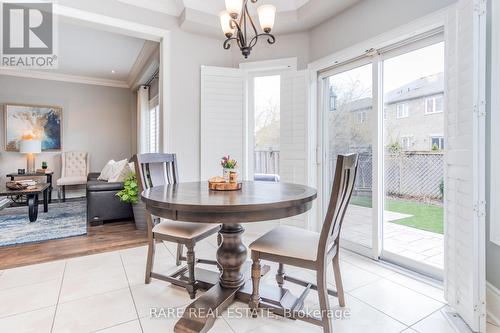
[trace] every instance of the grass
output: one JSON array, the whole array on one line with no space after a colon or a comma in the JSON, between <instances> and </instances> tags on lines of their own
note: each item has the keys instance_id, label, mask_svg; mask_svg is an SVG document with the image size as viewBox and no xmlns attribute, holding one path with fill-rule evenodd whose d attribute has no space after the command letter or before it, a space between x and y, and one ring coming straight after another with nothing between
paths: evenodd
<instances>
[{"instance_id":1,"label":"grass","mask_svg":"<svg viewBox=\"0 0 500 333\"><path fill-rule=\"evenodd\" d=\"M411 215L413 216L401 220L391 221L393 223L407 226L436 233L443 234L443 207L436 205L398 199L386 199L386 210ZM372 205L371 198L366 197L352 196L350 204L371 208Z\"/></svg>"}]
</instances>

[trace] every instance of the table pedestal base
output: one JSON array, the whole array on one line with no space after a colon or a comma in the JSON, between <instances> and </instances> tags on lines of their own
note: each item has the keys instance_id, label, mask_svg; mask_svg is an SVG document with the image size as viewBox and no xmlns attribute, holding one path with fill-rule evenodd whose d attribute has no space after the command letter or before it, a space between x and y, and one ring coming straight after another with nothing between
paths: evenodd
<instances>
[{"instance_id":1,"label":"table pedestal base","mask_svg":"<svg viewBox=\"0 0 500 333\"><path fill-rule=\"evenodd\" d=\"M212 328L217 317L221 316L224 310L237 300L247 304L249 302L252 292L252 286L250 274L250 268L251 264L249 262L244 265L243 274L245 278L245 284L237 288L228 288L222 287L220 283L216 283L186 308L182 317L176 324L174 328L174 332L179 333L192 333L196 332L200 333L207 332ZM262 308L271 309L278 315L282 315L281 309L292 309L297 302L298 298L292 295L288 289L267 285L261 283L260 291L261 301L259 306ZM264 265L261 270L263 276L269 272L270 266ZM210 282L203 281L201 285L206 286L210 285ZM202 273L203 269L198 269L196 273Z\"/></svg>"},{"instance_id":2,"label":"table pedestal base","mask_svg":"<svg viewBox=\"0 0 500 333\"><path fill-rule=\"evenodd\" d=\"M174 332L179 333L197 333L208 332L213 326L215 321L227 307L237 300L248 304L252 293L251 268L251 262L246 262L247 250L241 239L244 229L238 224L223 224L220 233L222 237L222 242L217 251L217 260L221 269L219 282L203 278L209 275L202 269L197 269L196 274L199 289L208 290L186 308L182 317L175 325ZM296 308L300 301L286 289L261 284L260 289L261 301L259 307L271 309L277 314L282 314L284 309ZM270 271L270 266L264 265L261 269L261 276L265 275Z\"/></svg>"}]
</instances>

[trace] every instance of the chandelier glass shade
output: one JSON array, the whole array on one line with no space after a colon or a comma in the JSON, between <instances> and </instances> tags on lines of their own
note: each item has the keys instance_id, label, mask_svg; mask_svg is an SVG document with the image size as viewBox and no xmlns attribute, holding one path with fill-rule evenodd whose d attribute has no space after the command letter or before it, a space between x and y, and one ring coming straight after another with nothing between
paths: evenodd
<instances>
[{"instance_id":1,"label":"chandelier glass shade","mask_svg":"<svg viewBox=\"0 0 500 333\"><path fill-rule=\"evenodd\" d=\"M223 46L227 51L231 46L231 42L234 40L240 49L244 57L248 59L253 47L257 44L259 37L267 38L268 44L274 44L276 38L270 33L274 26L276 11L276 7L272 5L263 5L257 8L257 11L262 32L259 33L253 19L249 13L247 2L255 3L259 0L225 0L226 10L220 13L220 21L222 30L226 37Z\"/></svg>"}]
</instances>

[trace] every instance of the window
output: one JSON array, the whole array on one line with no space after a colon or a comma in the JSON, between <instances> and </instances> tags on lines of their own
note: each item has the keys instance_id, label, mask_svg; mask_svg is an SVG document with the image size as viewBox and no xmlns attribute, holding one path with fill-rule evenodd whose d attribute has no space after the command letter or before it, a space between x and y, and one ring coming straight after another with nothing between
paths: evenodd
<instances>
[{"instance_id":1,"label":"window","mask_svg":"<svg viewBox=\"0 0 500 333\"><path fill-rule=\"evenodd\" d=\"M444 96L440 95L439 96L427 97L425 100L425 114L430 114L439 113L443 112L443 97Z\"/></svg>"},{"instance_id":2,"label":"window","mask_svg":"<svg viewBox=\"0 0 500 333\"><path fill-rule=\"evenodd\" d=\"M431 150L435 151L438 150L443 150L444 148L444 137L440 136L434 136L432 137L431 138Z\"/></svg>"},{"instance_id":3,"label":"window","mask_svg":"<svg viewBox=\"0 0 500 333\"><path fill-rule=\"evenodd\" d=\"M357 122L360 124L364 123L365 121L366 123L367 115L366 111L360 111L358 112L357 113Z\"/></svg>"},{"instance_id":4,"label":"window","mask_svg":"<svg viewBox=\"0 0 500 333\"><path fill-rule=\"evenodd\" d=\"M281 75L270 75L266 76L258 76L253 78L254 94L253 98L254 112L254 125L252 130L254 135L253 159L254 161L254 179L259 180L278 181L280 172L279 166L280 154L280 109L281 79Z\"/></svg>"},{"instance_id":5,"label":"window","mask_svg":"<svg viewBox=\"0 0 500 333\"><path fill-rule=\"evenodd\" d=\"M387 107L384 107L383 116L384 120L387 120L388 116L388 111Z\"/></svg>"},{"instance_id":6,"label":"window","mask_svg":"<svg viewBox=\"0 0 500 333\"><path fill-rule=\"evenodd\" d=\"M151 153L159 153L159 104L158 97L154 97L154 98L150 100L150 104L149 109L147 122L148 124L147 132L148 140L147 139L148 151Z\"/></svg>"},{"instance_id":7,"label":"window","mask_svg":"<svg viewBox=\"0 0 500 333\"><path fill-rule=\"evenodd\" d=\"M410 150L412 145L412 136L403 136L405 137L401 137L401 149L405 151Z\"/></svg>"},{"instance_id":8,"label":"window","mask_svg":"<svg viewBox=\"0 0 500 333\"><path fill-rule=\"evenodd\" d=\"M330 111L336 111L337 109L337 96L333 90L333 87L330 87L330 103L329 101L330 107Z\"/></svg>"},{"instance_id":9,"label":"window","mask_svg":"<svg viewBox=\"0 0 500 333\"><path fill-rule=\"evenodd\" d=\"M397 118L405 118L409 116L408 104L406 103L401 103L397 105Z\"/></svg>"}]
</instances>

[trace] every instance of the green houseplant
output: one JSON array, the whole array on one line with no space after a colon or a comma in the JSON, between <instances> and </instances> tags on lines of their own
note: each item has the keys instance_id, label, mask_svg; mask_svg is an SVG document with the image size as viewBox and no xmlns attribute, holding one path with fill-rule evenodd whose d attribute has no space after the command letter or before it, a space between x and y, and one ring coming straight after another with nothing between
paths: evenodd
<instances>
[{"instance_id":1,"label":"green houseplant","mask_svg":"<svg viewBox=\"0 0 500 333\"><path fill-rule=\"evenodd\" d=\"M124 180L124 188L116 194L122 202L131 204L133 209L135 223L138 230L147 230L147 216L146 210L144 204L140 201L139 196L139 187L137 181L136 175L134 173L130 173Z\"/></svg>"},{"instance_id":2,"label":"green houseplant","mask_svg":"<svg viewBox=\"0 0 500 333\"><path fill-rule=\"evenodd\" d=\"M136 177L134 173L131 173L125 178L124 183L124 188L116 194L120 199L122 202L127 203L135 204L139 202L138 193L138 186Z\"/></svg>"}]
</instances>

